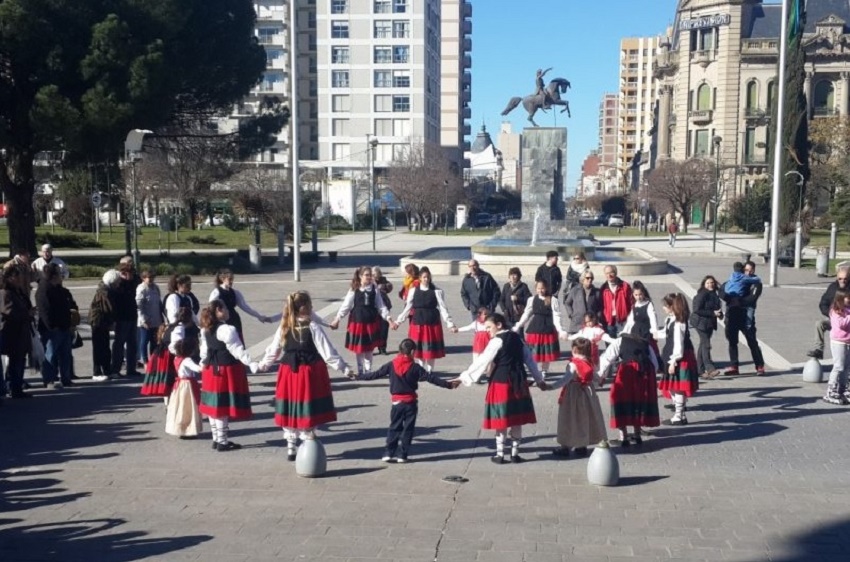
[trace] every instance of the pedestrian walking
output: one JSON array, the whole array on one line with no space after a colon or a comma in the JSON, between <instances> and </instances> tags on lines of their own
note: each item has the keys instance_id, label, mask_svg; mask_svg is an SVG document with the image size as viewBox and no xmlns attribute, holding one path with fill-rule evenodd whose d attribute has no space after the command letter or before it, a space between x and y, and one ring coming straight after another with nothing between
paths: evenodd
<instances>
[{"instance_id":1,"label":"pedestrian walking","mask_svg":"<svg viewBox=\"0 0 850 562\"><path fill-rule=\"evenodd\" d=\"M751 288L750 292L745 292L743 297L739 293L727 294L725 283L720 290L720 298L726 302L725 323L725 333L728 344L730 363L724 371L724 375L739 375L739 354L738 349L739 333L743 333L751 353L756 371L756 375L765 375L765 364L763 356L756 334L755 318L749 315L754 312L757 300L761 293L762 284L758 283L748 284Z\"/></svg>"},{"instance_id":2,"label":"pedestrian walking","mask_svg":"<svg viewBox=\"0 0 850 562\"><path fill-rule=\"evenodd\" d=\"M536 294L528 300L522 316L512 329L515 333L525 327L525 340L531 350L533 359L539 367L544 379L549 369L550 363L560 359L560 348L559 339L567 339L567 333L562 329L560 306L558 299L553 297L544 281L538 281L535 286Z\"/></svg>"},{"instance_id":3,"label":"pedestrian walking","mask_svg":"<svg viewBox=\"0 0 850 562\"><path fill-rule=\"evenodd\" d=\"M445 381L415 363L414 354L417 344L407 337L400 343L398 353L395 358L374 372L357 374L351 373L348 377L357 380L373 380L381 378L389 378L389 387L392 404L389 429L387 434L385 452L381 460L387 462L408 463L418 414L418 396L417 391L419 383L423 381L447 389L454 389L460 384L460 380Z\"/></svg>"},{"instance_id":4,"label":"pedestrian walking","mask_svg":"<svg viewBox=\"0 0 850 562\"><path fill-rule=\"evenodd\" d=\"M668 236L668 245L671 247L675 247L677 236L679 230L679 226L678 222L675 218L669 221L667 228Z\"/></svg>"},{"instance_id":5,"label":"pedestrian walking","mask_svg":"<svg viewBox=\"0 0 850 562\"><path fill-rule=\"evenodd\" d=\"M658 337L666 339L662 354L662 362L663 374L658 386L665 398L671 399L674 406L674 414L669 423L673 425L684 425L688 423L686 412L687 400L695 394L699 387L699 379L696 364L696 359L688 328L689 310L685 297L680 293L668 293L663 300L663 310L667 315L664 329L658 333Z\"/></svg>"},{"instance_id":6,"label":"pedestrian walking","mask_svg":"<svg viewBox=\"0 0 850 562\"><path fill-rule=\"evenodd\" d=\"M260 363L260 370L265 371L272 364L279 361L274 402L274 423L283 429L284 438L287 444L287 461L296 460L298 440L315 439L315 431L317 426L336 421L337 415L332 396L328 365L348 377L350 369L332 345L320 323L314 321L312 299L307 291L299 291L289 295L283 309L282 319Z\"/></svg>"},{"instance_id":7,"label":"pedestrian walking","mask_svg":"<svg viewBox=\"0 0 850 562\"><path fill-rule=\"evenodd\" d=\"M485 400L485 410L482 428L495 431L496 453L491 459L496 465L507 462L520 463L525 460L519 455L523 425L536 423L534 408L526 377L526 368L540 389L545 391L548 387L531 354L519 335L508 329L504 316L495 312L489 316L485 323L490 334L491 339L484 351L468 368L457 377L466 387L475 383L487 372L491 373ZM508 436L511 440L510 457L505 459L505 446Z\"/></svg>"}]
</instances>

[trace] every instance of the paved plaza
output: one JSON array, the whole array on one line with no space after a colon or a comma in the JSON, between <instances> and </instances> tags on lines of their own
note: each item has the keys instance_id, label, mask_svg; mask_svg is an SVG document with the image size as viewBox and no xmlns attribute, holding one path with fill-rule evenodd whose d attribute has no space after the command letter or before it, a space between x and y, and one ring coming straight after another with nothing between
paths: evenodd
<instances>
[{"instance_id":1,"label":"paved plaza","mask_svg":"<svg viewBox=\"0 0 850 562\"><path fill-rule=\"evenodd\" d=\"M272 422L273 373L251 376L254 419L231 425L231 438L245 448L225 453L211 451L208 438L182 441L164 434L164 402L139 395L140 379L92 383L89 341L75 353L79 384L62 390L33 390L34 400L6 400L0 411L0 561L122 562L141 560L226 562L361 560L546 562L551 561L686 560L774 561L845 560L850 531L850 409L822 403L825 384L802 384L799 367L812 340L819 296L831 279L818 279L813 270L779 269L781 288L766 288L757 313L758 335L764 346L769 376L755 377L748 350L741 348L742 375L708 381L689 405L689 426L655 428L640 448L616 449L622 476L618 487L599 488L586 483L587 460L551 456L557 420L557 393L532 389L538 423L524 427L523 464L492 465L493 432L480 430L486 386L448 390L422 385L418 426L409 465L388 465L380 462L390 407L387 381L353 382L331 372L339 420L319 431L329 457L329 472L319 479L302 479L286 459L282 432ZM371 235L340 236L319 249L340 251L338 262L306 266L297 284L289 271L237 277L235 285L254 308L265 313L277 312L285 295L301 287L313 293L315 308L327 318L335 313L356 265L379 264L394 283L399 283L398 258L415 251L442 245L463 246L478 238L423 236L380 232L378 253L371 253ZM671 250L664 239L617 240L616 245L640 247L670 260L671 273L643 279L657 304L667 291L684 291L690 298L705 273L724 280L741 252L758 253L761 239L721 236L718 258L710 253L711 239L687 234ZM445 378L461 372L471 361L471 334L447 334L448 357L435 368ZM470 321L459 300L460 277L435 278L457 323ZM245 335L254 358L260 355L276 327L245 318ZM95 285L82 279L68 284L81 306L89 304ZM714 357L722 366L728 356L722 332L713 338ZM328 333L347 361L354 357L343 349L344 330ZM197 278L193 290L205 301L212 284ZM391 348L407 334L405 325L391 335ZM450 474L464 477L464 484L443 481ZM608 389L599 394L607 418ZM29 370L28 379L35 387L39 375ZM767 278L766 264L756 272Z\"/></svg>"}]
</instances>

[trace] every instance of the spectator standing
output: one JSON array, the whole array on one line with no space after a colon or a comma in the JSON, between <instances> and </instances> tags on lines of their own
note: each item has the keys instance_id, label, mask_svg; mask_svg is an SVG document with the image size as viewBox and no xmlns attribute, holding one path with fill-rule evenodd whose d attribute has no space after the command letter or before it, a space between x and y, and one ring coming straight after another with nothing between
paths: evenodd
<instances>
[{"instance_id":1,"label":"spectator standing","mask_svg":"<svg viewBox=\"0 0 850 562\"><path fill-rule=\"evenodd\" d=\"M388 311L391 311L392 305L390 295L393 289L393 285L383 274L381 268L377 266L372 266L373 281L377 286L380 294ZM378 347L379 354L387 355L387 344L389 332L389 322L381 317L381 329L380 338L383 342L383 346Z\"/></svg>"},{"instance_id":2,"label":"spectator standing","mask_svg":"<svg viewBox=\"0 0 850 562\"><path fill-rule=\"evenodd\" d=\"M157 344L157 332L163 322L164 310L160 291L155 281L156 275L151 269L143 269L140 276L142 281L136 289L135 300L138 311L138 318L137 322L139 361L143 367L147 364L150 353Z\"/></svg>"},{"instance_id":3,"label":"spectator standing","mask_svg":"<svg viewBox=\"0 0 850 562\"><path fill-rule=\"evenodd\" d=\"M570 334L575 334L583 329L585 322L585 316L588 314L593 314L604 323L602 302L600 290L593 285L594 277L592 272L588 269L583 273L578 286L572 288L567 294L565 301L565 309L570 321L568 332Z\"/></svg>"},{"instance_id":4,"label":"spectator standing","mask_svg":"<svg viewBox=\"0 0 850 562\"><path fill-rule=\"evenodd\" d=\"M31 324L34 311L29 300L28 288L25 288L30 270L21 268L14 264L7 264L0 275L0 290L3 294L2 325L2 336L0 340L2 344L2 354L7 356L8 362L6 373L10 394L13 399L22 399L32 397L24 392L24 371L26 367L26 357L31 349Z\"/></svg>"},{"instance_id":5,"label":"spectator standing","mask_svg":"<svg viewBox=\"0 0 850 562\"><path fill-rule=\"evenodd\" d=\"M106 272L99 284L91 303L89 311L89 322L91 326L91 332L93 367L93 375L92 380L96 382L106 382L110 377L111 371L111 357L109 337L109 333L113 326L115 321L113 304L114 292L121 278L117 270L111 269Z\"/></svg>"},{"instance_id":6,"label":"spectator standing","mask_svg":"<svg viewBox=\"0 0 850 562\"><path fill-rule=\"evenodd\" d=\"M53 249L51 244L46 243L41 246L40 257L33 261L31 265L34 281L38 282L42 279L44 268L50 264L55 264L59 267L61 276L63 280L67 280L70 275L67 264L59 258L53 255Z\"/></svg>"},{"instance_id":7,"label":"spectator standing","mask_svg":"<svg viewBox=\"0 0 850 562\"><path fill-rule=\"evenodd\" d=\"M723 318L722 306L718 291L718 285L716 279L709 274L703 280L693 300L693 309L690 318L690 323L697 333L699 341L696 357L697 361L697 370L701 377L709 379L715 378L719 373L715 366L711 357L711 339L713 332L717 330L717 320Z\"/></svg>"},{"instance_id":8,"label":"spectator standing","mask_svg":"<svg viewBox=\"0 0 850 562\"><path fill-rule=\"evenodd\" d=\"M828 286L826 290L822 295L819 302L819 309L821 313L825 318L816 322L816 338L814 346L808 351L807 356L819 359L823 359L824 344L825 335L831 328L829 317L829 312L837 291L847 291L850 286L847 279L850 278L850 267L844 266L838 269L836 280Z\"/></svg>"},{"instance_id":9,"label":"spectator standing","mask_svg":"<svg viewBox=\"0 0 850 562\"><path fill-rule=\"evenodd\" d=\"M472 259L468 263L468 272L463 278L461 288L461 297L465 308L469 311L472 321L477 318L479 309L483 307L487 309L489 313L495 312L500 298L500 290L494 278L488 273L481 269L477 260Z\"/></svg>"},{"instance_id":10,"label":"spectator standing","mask_svg":"<svg viewBox=\"0 0 850 562\"><path fill-rule=\"evenodd\" d=\"M138 337L137 333L138 313L135 297L137 286L141 283L132 264L126 262L121 264L118 269L120 280L114 292L113 303L115 319L114 338L112 346L112 358L111 371L113 376L120 376L122 361L126 361L126 376L138 376L137 367L137 349Z\"/></svg>"},{"instance_id":11,"label":"spectator standing","mask_svg":"<svg viewBox=\"0 0 850 562\"><path fill-rule=\"evenodd\" d=\"M528 300L532 296L527 284L521 281L522 275L521 270L517 267L512 267L509 271L509 280L503 287L500 294L500 305L509 327L518 322L522 315Z\"/></svg>"},{"instance_id":12,"label":"spectator standing","mask_svg":"<svg viewBox=\"0 0 850 562\"><path fill-rule=\"evenodd\" d=\"M44 269L36 293L36 300L39 316L40 332L44 334L45 350L45 359L42 365L42 376L45 387L60 388L74 384L71 378L72 342L72 329L75 325L72 319L72 311L78 316L78 308L70 292L62 286L62 276L59 266L55 264L49 264Z\"/></svg>"},{"instance_id":13,"label":"spectator standing","mask_svg":"<svg viewBox=\"0 0 850 562\"><path fill-rule=\"evenodd\" d=\"M579 285L582 277L585 272L589 271L589 264L584 253L582 252L577 252L573 257L567 269L567 282L564 297L566 299L569 293L575 286Z\"/></svg>"},{"instance_id":14,"label":"spectator standing","mask_svg":"<svg viewBox=\"0 0 850 562\"><path fill-rule=\"evenodd\" d=\"M544 282L549 289L550 294L557 299L562 285L562 274L558 265L559 255L557 251L551 250L546 253L546 259L545 263L538 267L535 276L535 282Z\"/></svg>"},{"instance_id":15,"label":"spectator standing","mask_svg":"<svg viewBox=\"0 0 850 562\"><path fill-rule=\"evenodd\" d=\"M603 269L607 282L603 284L600 290L603 312L603 319L610 336L615 337L622 332L628 317L634 305L634 299L632 289L628 283L618 277L618 271L615 265L608 265Z\"/></svg>"}]
</instances>

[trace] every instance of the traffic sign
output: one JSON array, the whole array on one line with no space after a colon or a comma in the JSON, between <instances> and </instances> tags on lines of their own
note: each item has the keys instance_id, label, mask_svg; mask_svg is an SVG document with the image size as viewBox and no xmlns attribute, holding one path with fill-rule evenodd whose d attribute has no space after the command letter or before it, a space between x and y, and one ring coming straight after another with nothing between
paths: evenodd
<instances>
[{"instance_id":1,"label":"traffic sign","mask_svg":"<svg viewBox=\"0 0 850 562\"><path fill-rule=\"evenodd\" d=\"M91 199L92 205L99 208L102 202L102 197L100 193L96 192L91 195Z\"/></svg>"}]
</instances>

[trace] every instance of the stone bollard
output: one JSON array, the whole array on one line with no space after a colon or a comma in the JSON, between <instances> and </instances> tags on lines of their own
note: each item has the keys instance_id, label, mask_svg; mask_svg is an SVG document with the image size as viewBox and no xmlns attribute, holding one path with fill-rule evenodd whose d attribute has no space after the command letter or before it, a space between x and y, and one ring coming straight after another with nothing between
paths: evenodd
<instances>
[{"instance_id":1,"label":"stone bollard","mask_svg":"<svg viewBox=\"0 0 850 562\"><path fill-rule=\"evenodd\" d=\"M249 256L250 268L252 272L261 272L261 250L259 245L255 244L251 244L249 247Z\"/></svg>"},{"instance_id":2,"label":"stone bollard","mask_svg":"<svg viewBox=\"0 0 850 562\"><path fill-rule=\"evenodd\" d=\"M802 371L803 381L809 383L823 383L823 371L819 362L816 358L812 357L805 364Z\"/></svg>"},{"instance_id":3,"label":"stone bollard","mask_svg":"<svg viewBox=\"0 0 850 562\"><path fill-rule=\"evenodd\" d=\"M327 458L325 450L322 444L319 440L315 439L305 439L298 448L295 463L296 472L299 476L307 478L319 477L325 474L327 470Z\"/></svg>"},{"instance_id":4,"label":"stone bollard","mask_svg":"<svg viewBox=\"0 0 850 562\"><path fill-rule=\"evenodd\" d=\"M587 478L590 483L599 486L614 486L618 483L619 477L619 466L617 458L611 450L607 441L604 441L595 447L588 461L587 470Z\"/></svg>"}]
</instances>

